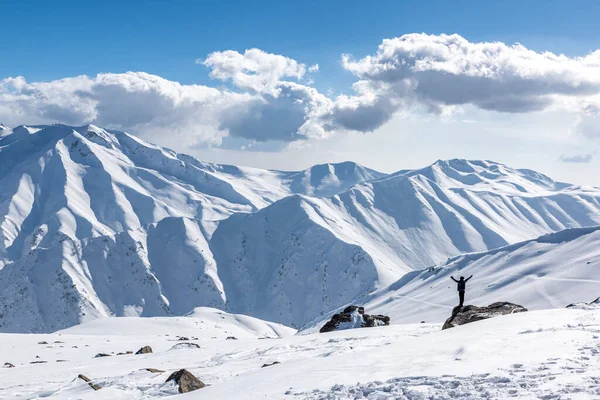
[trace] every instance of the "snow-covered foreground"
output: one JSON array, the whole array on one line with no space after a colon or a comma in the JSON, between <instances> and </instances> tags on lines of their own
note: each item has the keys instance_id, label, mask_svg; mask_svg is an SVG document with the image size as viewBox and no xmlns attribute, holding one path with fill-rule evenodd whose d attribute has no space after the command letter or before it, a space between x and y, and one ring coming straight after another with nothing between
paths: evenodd
<instances>
[{"instance_id":1,"label":"snow-covered foreground","mask_svg":"<svg viewBox=\"0 0 600 400\"><path fill-rule=\"evenodd\" d=\"M189 318L190 324L182 322L185 318L151 319L147 320L134 318L102 320L53 334L36 335L0 334L0 361L13 363L16 368L0 369L0 399L148 399L170 397L185 399L450 399L458 398L483 399L525 398L532 399L600 399L600 310L557 309L504 316L442 331L440 325L424 324L403 325L288 337L284 329L275 334L255 320L238 322L240 318L214 312L204 328L194 326L201 318ZM170 373L179 368L187 368L210 387L179 396L174 385L163 383ZM153 346L154 354L127 355L93 358L98 353L133 351L145 345ZM96 392L76 377L79 373L86 375L103 388ZM150 373L143 368L159 368L165 373ZM189 348L184 342L197 343L201 348ZM188 335L189 341L179 341L177 335ZM281 363L261 369L264 364L276 361ZM196 316L210 314L210 310L202 310ZM224 339L231 334L239 340ZM41 364L29 364L33 361L47 361ZM270 333L270 339L260 339Z\"/></svg>"}]
</instances>

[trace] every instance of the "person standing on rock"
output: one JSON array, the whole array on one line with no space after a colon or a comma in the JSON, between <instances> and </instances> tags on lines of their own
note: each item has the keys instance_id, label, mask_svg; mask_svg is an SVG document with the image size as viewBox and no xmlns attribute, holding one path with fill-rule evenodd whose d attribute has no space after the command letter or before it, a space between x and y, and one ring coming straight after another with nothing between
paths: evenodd
<instances>
[{"instance_id":1,"label":"person standing on rock","mask_svg":"<svg viewBox=\"0 0 600 400\"><path fill-rule=\"evenodd\" d=\"M462 276L460 276L459 280L456 280L452 275L451 278L452 280L457 283L457 290L459 294L459 307L462 307L464 303L464 299L466 288L466 282L470 280L473 276L471 275L470 277L466 279Z\"/></svg>"}]
</instances>

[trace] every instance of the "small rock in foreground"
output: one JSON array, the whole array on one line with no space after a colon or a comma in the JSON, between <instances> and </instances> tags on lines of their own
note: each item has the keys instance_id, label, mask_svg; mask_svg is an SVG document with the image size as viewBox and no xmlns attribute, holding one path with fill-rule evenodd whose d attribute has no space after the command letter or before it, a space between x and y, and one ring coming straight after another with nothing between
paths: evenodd
<instances>
[{"instance_id":1,"label":"small rock in foreground","mask_svg":"<svg viewBox=\"0 0 600 400\"><path fill-rule=\"evenodd\" d=\"M153 353L152 348L149 346L144 346L135 353L137 355L142 354L146 354Z\"/></svg>"},{"instance_id":2,"label":"small rock in foreground","mask_svg":"<svg viewBox=\"0 0 600 400\"><path fill-rule=\"evenodd\" d=\"M175 372L170 375L165 382L175 381L179 388L179 393L185 393L189 392L206 387L206 385L192 374L184 368L180 370Z\"/></svg>"},{"instance_id":3,"label":"small rock in foreground","mask_svg":"<svg viewBox=\"0 0 600 400\"><path fill-rule=\"evenodd\" d=\"M271 366L278 364L280 364L280 362L276 361L275 361L271 363L267 363L263 364L261 368L263 368Z\"/></svg>"}]
</instances>

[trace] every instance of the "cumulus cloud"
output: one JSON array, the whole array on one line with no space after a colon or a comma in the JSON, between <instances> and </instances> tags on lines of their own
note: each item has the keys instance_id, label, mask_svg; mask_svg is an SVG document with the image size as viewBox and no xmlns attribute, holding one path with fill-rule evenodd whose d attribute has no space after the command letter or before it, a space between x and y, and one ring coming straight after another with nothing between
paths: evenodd
<instances>
[{"instance_id":1,"label":"cumulus cloud","mask_svg":"<svg viewBox=\"0 0 600 400\"><path fill-rule=\"evenodd\" d=\"M588 154L573 155L569 156L564 154L559 157L559 161L566 163L589 163L591 162L593 158L593 154L590 153Z\"/></svg>"},{"instance_id":2,"label":"cumulus cloud","mask_svg":"<svg viewBox=\"0 0 600 400\"><path fill-rule=\"evenodd\" d=\"M279 82L284 78L302 79L306 72L306 66L290 58L280 55L272 54L255 48L247 50L242 54L232 50L211 53L205 60L196 60L211 69L210 77L224 81L231 80L233 84L239 88L251 90L258 92L267 92L277 96Z\"/></svg>"},{"instance_id":3,"label":"cumulus cloud","mask_svg":"<svg viewBox=\"0 0 600 400\"><path fill-rule=\"evenodd\" d=\"M371 109L372 124L362 121L363 126L376 126L387 119L381 116L396 112L398 108L419 106L430 112L441 113L447 106L473 105L482 109L501 112L520 113L544 110L559 101L562 96L583 97L600 93L600 50L583 57L572 58L547 52L540 53L530 50L519 44L509 45L499 42L489 42L473 43L458 35L409 34L397 38L384 40L375 54L359 59L346 55L342 55L342 65L362 82L361 89L353 103L360 103L366 94L371 97L367 103ZM362 107L353 107L359 111Z\"/></svg>"},{"instance_id":4,"label":"cumulus cloud","mask_svg":"<svg viewBox=\"0 0 600 400\"><path fill-rule=\"evenodd\" d=\"M254 49L239 52L231 50L214 52L197 62L209 68L209 77L224 83L225 89L199 85L185 85L142 72L73 77L47 82L28 82L22 77L0 79L0 120L8 124L61 122L73 125L91 123L151 136L176 135L190 144L208 145L233 144L253 148L252 143L290 143L312 138L325 138L342 131L370 132L383 125L399 112L424 112L436 115L451 115L465 105L499 112L524 113L585 103L575 127L576 131L589 138L600 137L598 118L600 108L592 99L600 97L600 50L579 58L530 50L519 44L509 45L498 42L473 43L458 35L410 34L383 41L374 54L361 58L345 55L341 56L341 66L357 78L349 93L334 97L320 93L313 85L312 78L319 70L319 64L308 66L288 57Z\"/></svg>"}]
</instances>

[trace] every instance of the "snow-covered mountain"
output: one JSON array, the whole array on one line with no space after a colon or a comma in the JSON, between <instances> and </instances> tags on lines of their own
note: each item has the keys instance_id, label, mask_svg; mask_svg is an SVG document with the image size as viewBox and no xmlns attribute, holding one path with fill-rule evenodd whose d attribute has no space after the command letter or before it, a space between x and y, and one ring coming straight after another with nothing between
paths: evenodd
<instances>
[{"instance_id":1,"label":"snow-covered mountain","mask_svg":"<svg viewBox=\"0 0 600 400\"><path fill-rule=\"evenodd\" d=\"M282 172L204 163L192 157L150 144L126 133L105 130L94 126L72 127L61 125L46 126L21 126L0 134L0 265L20 258L33 248L54 246L66 238L75 239L111 235L157 222L167 217L184 217L202 220L221 220L236 212L253 212L291 194L305 194L314 196L329 195L343 191L357 183L384 175L352 163L320 165L302 172Z\"/></svg>"},{"instance_id":2,"label":"snow-covered mountain","mask_svg":"<svg viewBox=\"0 0 600 400\"><path fill-rule=\"evenodd\" d=\"M484 251L567 228L600 225L600 189L569 186L530 170L518 170L490 161L443 160L421 170L405 170L388 176L351 163L317 166L302 172L285 172L209 164L145 142L133 136L92 126L77 128L57 125L16 128L0 137L0 332L45 332L64 328L92 319L110 316L159 316L182 315L199 306L209 306L298 327L366 295L388 287L410 271L434 265L465 252Z\"/></svg>"}]
</instances>

